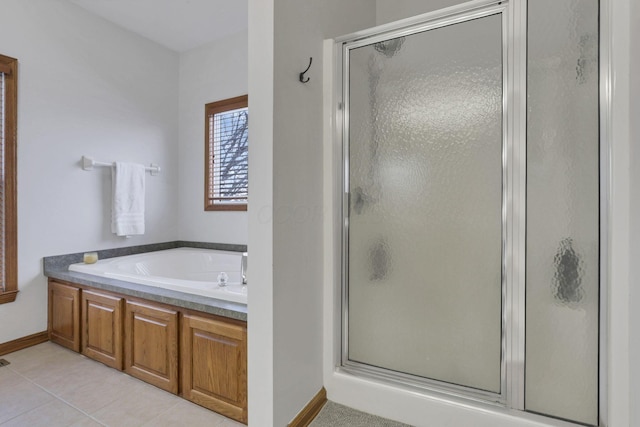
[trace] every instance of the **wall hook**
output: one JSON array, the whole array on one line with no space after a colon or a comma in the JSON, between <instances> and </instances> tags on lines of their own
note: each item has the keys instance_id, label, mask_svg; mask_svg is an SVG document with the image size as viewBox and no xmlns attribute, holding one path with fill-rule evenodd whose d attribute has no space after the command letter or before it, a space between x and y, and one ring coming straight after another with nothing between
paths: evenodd
<instances>
[{"instance_id":1,"label":"wall hook","mask_svg":"<svg viewBox=\"0 0 640 427\"><path fill-rule=\"evenodd\" d=\"M308 66L304 71L299 74L299 78L300 82L305 83L307 83L310 79L308 76L305 80L305 72L306 74L309 70L311 66L312 62L312 57L310 57L309 65Z\"/></svg>"}]
</instances>

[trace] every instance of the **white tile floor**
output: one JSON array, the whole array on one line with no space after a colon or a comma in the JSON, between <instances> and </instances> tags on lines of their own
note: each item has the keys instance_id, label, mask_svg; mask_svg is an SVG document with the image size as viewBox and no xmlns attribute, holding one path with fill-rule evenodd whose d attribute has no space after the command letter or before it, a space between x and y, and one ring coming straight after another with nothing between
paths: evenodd
<instances>
[{"instance_id":1,"label":"white tile floor","mask_svg":"<svg viewBox=\"0 0 640 427\"><path fill-rule=\"evenodd\" d=\"M0 357L9 361L11 365L0 367L0 426L41 426L45 427L64 426L111 426L115 427L140 426L239 427L243 425L129 376L50 342L41 344Z\"/></svg>"}]
</instances>

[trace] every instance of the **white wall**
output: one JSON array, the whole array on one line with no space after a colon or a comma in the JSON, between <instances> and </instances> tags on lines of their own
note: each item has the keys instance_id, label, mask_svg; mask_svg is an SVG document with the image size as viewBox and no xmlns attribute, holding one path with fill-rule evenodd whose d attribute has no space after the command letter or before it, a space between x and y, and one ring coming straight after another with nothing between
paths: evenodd
<instances>
[{"instance_id":1,"label":"white wall","mask_svg":"<svg viewBox=\"0 0 640 427\"><path fill-rule=\"evenodd\" d=\"M273 108L274 68L274 0L249 0L248 6L249 16L248 46L249 54L249 109L252 115L249 130L249 185L250 189L248 211L250 266L247 273L251 288L248 294L248 420L250 426L271 426L274 418L274 347L273 302L274 298L273 279L273 228L270 220L273 214L273 176L274 112Z\"/></svg>"},{"instance_id":2,"label":"white wall","mask_svg":"<svg viewBox=\"0 0 640 427\"><path fill-rule=\"evenodd\" d=\"M630 215L631 201L638 201L638 195L631 192L630 150L632 146L629 133L630 119L629 113L630 101L630 7L633 0L609 0L604 3L611 15L610 19L605 15L602 23L605 29L610 28L610 45L612 66L611 87L611 174L609 258L610 273L609 282L608 321L608 402L610 425L615 427L630 425L630 406L636 406L638 402L630 402L630 363L629 344L631 328L630 319L630 286L633 282L630 273L631 265L635 264L630 257L630 248L631 242L629 234L632 219Z\"/></svg>"},{"instance_id":3,"label":"white wall","mask_svg":"<svg viewBox=\"0 0 640 427\"><path fill-rule=\"evenodd\" d=\"M375 25L375 11L366 0L350 1L249 0L249 80L251 121L249 231L249 244L252 262L249 281L253 283L249 298L249 424L257 426L285 426L323 386L322 369L322 167L322 40ZM309 83L303 84L298 81L298 74L308 66L309 57L313 57Z\"/></svg>"},{"instance_id":4,"label":"white wall","mask_svg":"<svg viewBox=\"0 0 640 427\"><path fill-rule=\"evenodd\" d=\"M322 227L323 209L322 190L323 174L322 153L323 110L322 57L324 39L370 27L374 21L374 11L367 0L345 2L341 0L312 1L277 0L275 6L274 59L274 141L273 150L274 172L273 258L274 296L274 386L275 404L274 425L280 426L290 421L320 389L323 383L322 364L322 289L323 263ZM308 66L308 57L314 57L312 67L308 75L312 79L306 84L299 83L298 74Z\"/></svg>"},{"instance_id":5,"label":"white wall","mask_svg":"<svg viewBox=\"0 0 640 427\"><path fill-rule=\"evenodd\" d=\"M376 0L376 25L380 25L406 18L460 4L466 2L459 0L431 0L427 1L421 0Z\"/></svg>"},{"instance_id":6,"label":"white wall","mask_svg":"<svg viewBox=\"0 0 640 427\"><path fill-rule=\"evenodd\" d=\"M640 306L640 263L636 262L640 259L640 119L640 81L637 77L640 73L640 3L635 1L630 3L630 21L631 29L629 55L630 53L630 76L634 76L630 81L630 116L630 146L631 154L630 159L631 183L630 246L631 244L630 259L636 261L631 263L630 280L630 328L629 332L630 342L630 351L629 360L634 361L631 365L630 374L630 399L631 404L630 425L635 426L640 425L640 373L640 366L637 362L640 358L640 310L636 309Z\"/></svg>"},{"instance_id":7,"label":"white wall","mask_svg":"<svg viewBox=\"0 0 640 427\"><path fill-rule=\"evenodd\" d=\"M246 212L204 211L204 104L248 93L248 35L245 31L208 44L180 55L179 82L179 197L178 201L180 238L184 240L240 244L246 244L248 239L248 221Z\"/></svg>"},{"instance_id":8,"label":"white wall","mask_svg":"<svg viewBox=\"0 0 640 427\"><path fill-rule=\"evenodd\" d=\"M42 257L73 252L174 240L178 238L176 211L173 207L177 198L177 151L178 55L106 22L67 2L46 0L0 0L0 53L19 58L18 125L18 233L19 293L16 302L0 306L0 343L46 330L47 302L46 279L42 273ZM104 161L117 160L159 164L163 171L158 177L147 176L146 215L146 235L129 239L119 238L110 233L110 174L107 168L86 172L80 168L79 161L83 153Z\"/></svg>"}]
</instances>

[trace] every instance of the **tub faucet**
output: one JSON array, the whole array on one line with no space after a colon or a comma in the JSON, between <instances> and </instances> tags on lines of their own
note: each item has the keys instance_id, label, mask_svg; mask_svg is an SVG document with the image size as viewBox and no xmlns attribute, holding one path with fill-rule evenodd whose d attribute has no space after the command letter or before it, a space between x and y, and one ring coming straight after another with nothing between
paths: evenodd
<instances>
[{"instance_id":1,"label":"tub faucet","mask_svg":"<svg viewBox=\"0 0 640 427\"><path fill-rule=\"evenodd\" d=\"M247 278L246 276L248 264L248 254L249 253L245 252L242 254L241 263L241 268L242 284L245 285L247 284Z\"/></svg>"}]
</instances>

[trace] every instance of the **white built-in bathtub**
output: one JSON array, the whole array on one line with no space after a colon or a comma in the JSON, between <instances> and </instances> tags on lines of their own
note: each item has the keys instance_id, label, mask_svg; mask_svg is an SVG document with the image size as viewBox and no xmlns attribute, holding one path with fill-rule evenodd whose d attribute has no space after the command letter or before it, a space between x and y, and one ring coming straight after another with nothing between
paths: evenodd
<instances>
[{"instance_id":1,"label":"white built-in bathtub","mask_svg":"<svg viewBox=\"0 0 640 427\"><path fill-rule=\"evenodd\" d=\"M242 284L241 268L242 252L237 252L191 248L179 248L99 260L93 264L70 264L69 270L98 276L205 296L228 301L247 304L247 286ZM221 272L225 272L228 276L227 286L222 287L218 285L218 277Z\"/></svg>"}]
</instances>

